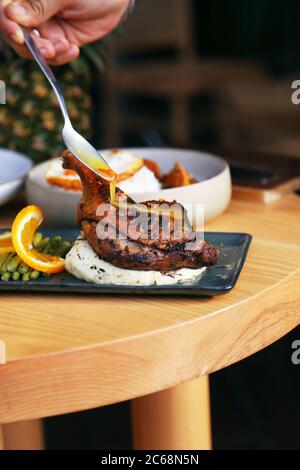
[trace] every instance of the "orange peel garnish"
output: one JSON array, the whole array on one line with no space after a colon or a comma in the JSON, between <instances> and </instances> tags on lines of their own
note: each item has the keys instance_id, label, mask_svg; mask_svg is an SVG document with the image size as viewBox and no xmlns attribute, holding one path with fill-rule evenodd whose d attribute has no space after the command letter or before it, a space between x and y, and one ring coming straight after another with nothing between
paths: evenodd
<instances>
[{"instance_id":1,"label":"orange peel garnish","mask_svg":"<svg viewBox=\"0 0 300 470\"><path fill-rule=\"evenodd\" d=\"M33 269L40 271L47 274L52 274L64 271L64 259L58 257L40 253L33 248L33 241L36 231L43 221L43 214L40 208L34 205L30 205L21 210L17 215L13 223L11 232L12 242L14 249L23 262Z\"/></svg>"},{"instance_id":2,"label":"orange peel garnish","mask_svg":"<svg viewBox=\"0 0 300 470\"><path fill-rule=\"evenodd\" d=\"M11 232L5 232L1 234L0 235L0 254L13 253L15 250L12 241Z\"/></svg>"}]
</instances>

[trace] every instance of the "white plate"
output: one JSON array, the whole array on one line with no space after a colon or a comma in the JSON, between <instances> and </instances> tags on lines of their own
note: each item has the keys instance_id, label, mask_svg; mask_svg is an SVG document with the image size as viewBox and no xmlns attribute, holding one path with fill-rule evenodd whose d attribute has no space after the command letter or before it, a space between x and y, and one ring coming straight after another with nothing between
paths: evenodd
<instances>
[{"instance_id":1,"label":"white plate","mask_svg":"<svg viewBox=\"0 0 300 470\"><path fill-rule=\"evenodd\" d=\"M27 157L17 152L11 150L5 149L0 149L0 206L5 204L10 200L17 194L21 187L26 175L32 167L32 161Z\"/></svg>"},{"instance_id":2,"label":"white plate","mask_svg":"<svg viewBox=\"0 0 300 470\"><path fill-rule=\"evenodd\" d=\"M176 200L187 208L192 219L196 212L194 208L196 204L202 204L204 209L205 222L215 218L225 210L230 202L232 186L229 167L226 161L216 156L206 153L194 151L177 149L143 148L134 148L129 150L142 157L154 160L158 163L163 174L168 172L174 165L176 161L181 162L190 174L197 178L199 182L188 186L161 190L152 192L134 193L129 194L135 201L155 200L162 198L168 201ZM27 203L39 205L45 214L45 221L48 226L72 227L77 225L76 216L76 205L80 198L80 192L68 191L58 187L49 185L44 176L49 162L45 162L31 169L26 182Z\"/></svg>"}]
</instances>

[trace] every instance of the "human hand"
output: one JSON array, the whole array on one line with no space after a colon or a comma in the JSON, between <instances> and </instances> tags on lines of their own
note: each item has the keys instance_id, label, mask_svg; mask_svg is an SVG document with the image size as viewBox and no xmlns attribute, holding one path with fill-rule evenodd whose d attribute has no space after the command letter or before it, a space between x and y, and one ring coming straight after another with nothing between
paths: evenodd
<instances>
[{"instance_id":1,"label":"human hand","mask_svg":"<svg viewBox=\"0 0 300 470\"><path fill-rule=\"evenodd\" d=\"M99 39L106 35L118 25L129 5L129 0L31 0L27 1L17 0L0 0L0 33L19 55L28 58L33 58L25 45L21 25L37 29L40 35L32 35L41 52L50 64L61 65L72 61L79 55L81 46Z\"/></svg>"}]
</instances>

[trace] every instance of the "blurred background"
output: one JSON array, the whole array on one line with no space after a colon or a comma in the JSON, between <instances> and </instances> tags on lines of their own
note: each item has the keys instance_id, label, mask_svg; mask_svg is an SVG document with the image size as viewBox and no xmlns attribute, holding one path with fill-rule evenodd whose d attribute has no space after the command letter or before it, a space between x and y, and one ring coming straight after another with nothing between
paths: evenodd
<instances>
[{"instance_id":1,"label":"blurred background","mask_svg":"<svg viewBox=\"0 0 300 470\"><path fill-rule=\"evenodd\" d=\"M258 186L279 174L300 174L300 108L291 103L292 81L300 79L299 28L300 3L295 0L229 0L225 2L192 0L137 0L136 10L124 26L99 43L85 47L79 60L56 71L64 90L75 127L93 140L99 148L126 146L169 146L204 149L226 156L231 164L233 175L237 180L253 179ZM298 390L300 386L300 369L290 363L291 342L300 337L299 328L277 343L252 357L211 376L214 449L300 449ZM52 92L33 64L16 57L2 45L0 69L2 78L9 83L7 100L11 106L0 107L0 145L28 153L28 144L35 162L58 155L62 148L59 132L61 120ZM129 448L131 444L129 403L46 420L47 441L50 448Z\"/></svg>"},{"instance_id":2,"label":"blurred background","mask_svg":"<svg viewBox=\"0 0 300 470\"><path fill-rule=\"evenodd\" d=\"M237 151L242 159L245 152L261 152L298 157L300 150L298 130L299 116L298 108L291 103L291 83L300 76L298 13L300 9L297 0L290 0L283 5L280 0L235 0L202 2L197 0L138 0L135 11L126 24L104 40L83 48L80 58L71 64L55 69L63 88L75 126L102 148L135 145L166 145ZM0 144L22 151L30 144L32 157L37 161L58 155L62 147L59 132L61 121L54 95L34 64L18 57L6 46L2 45L0 69L2 78L9 83L7 101L10 106L0 108L0 120L3 131L0 136Z\"/></svg>"}]
</instances>

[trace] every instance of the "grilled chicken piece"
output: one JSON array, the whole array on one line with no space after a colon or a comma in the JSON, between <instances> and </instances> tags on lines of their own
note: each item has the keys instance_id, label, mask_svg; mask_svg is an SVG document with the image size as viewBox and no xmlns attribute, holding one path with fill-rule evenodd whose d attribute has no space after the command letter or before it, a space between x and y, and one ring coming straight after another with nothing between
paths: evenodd
<instances>
[{"instance_id":1,"label":"grilled chicken piece","mask_svg":"<svg viewBox=\"0 0 300 470\"><path fill-rule=\"evenodd\" d=\"M185 210L180 204L163 201L148 201L138 205L117 187L116 190L117 205L110 204L110 186L109 182L88 169L76 159L68 150L63 153L64 168L75 170L80 177L83 185L83 194L77 210L78 221L90 245L101 258L121 268L140 270L155 270L164 272L186 268L198 268L215 264L219 257L219 250L206 242L196 233L192 229Z\"/></svg>"}]
</instances>

